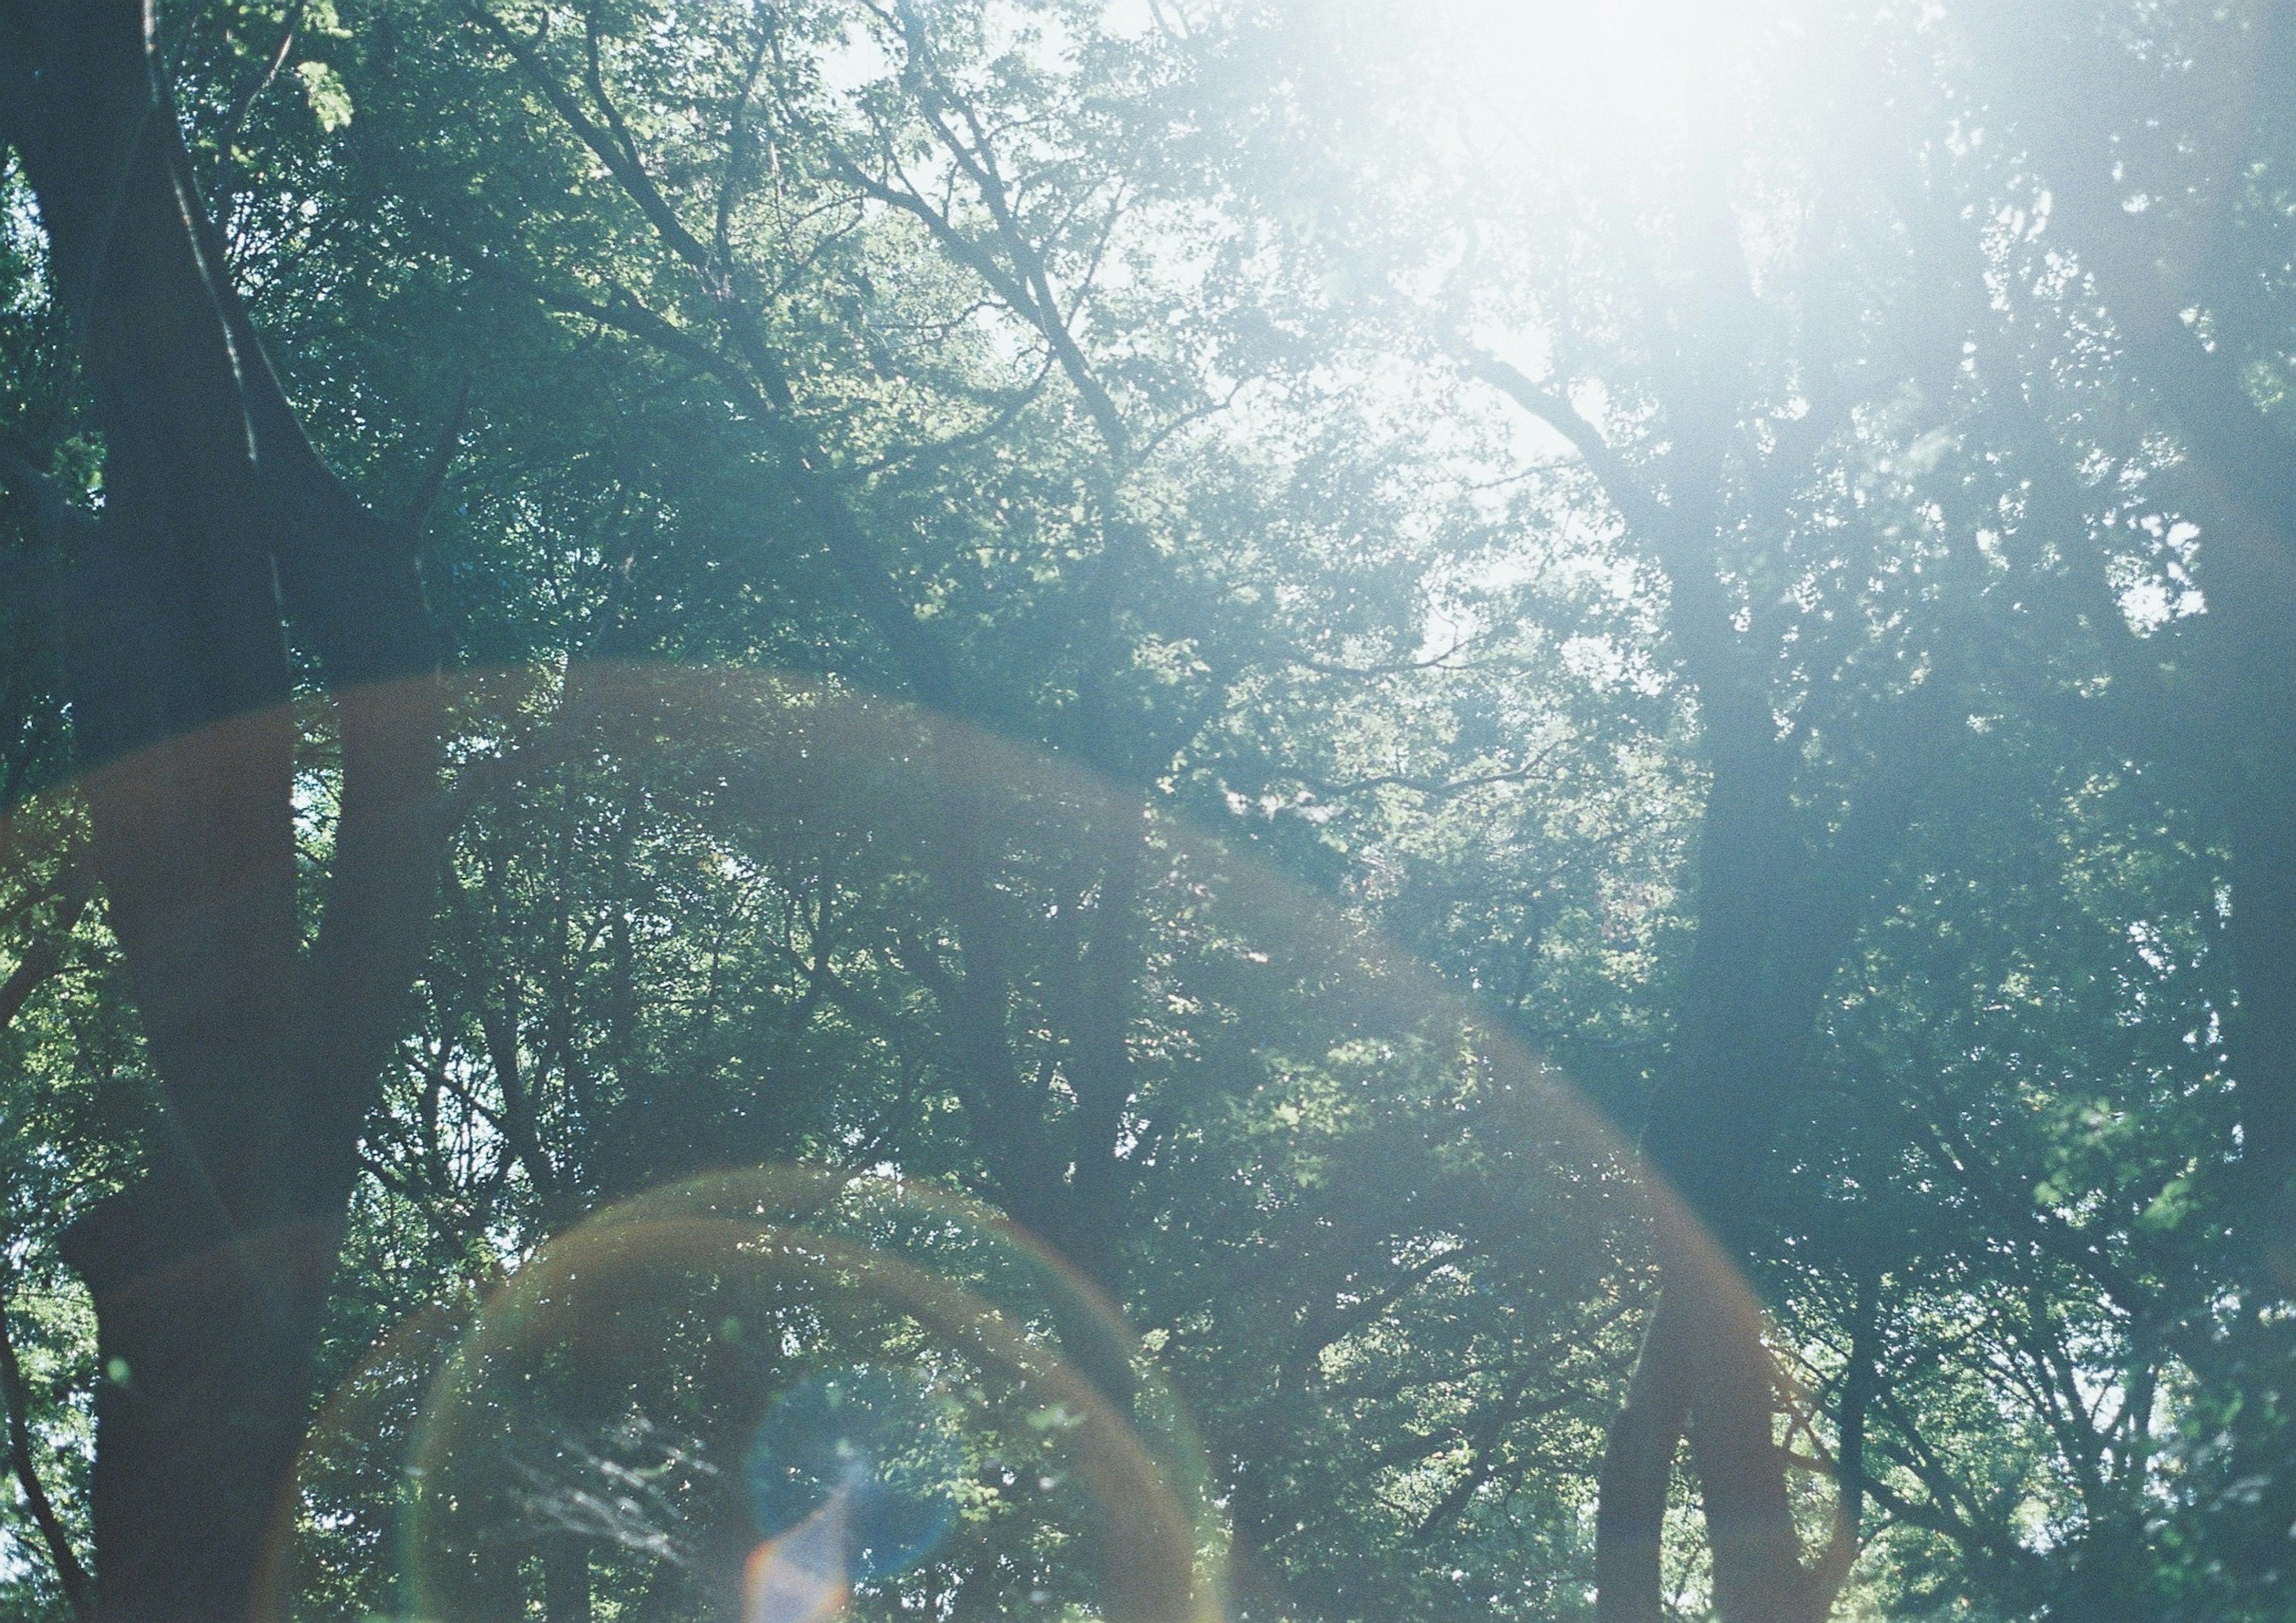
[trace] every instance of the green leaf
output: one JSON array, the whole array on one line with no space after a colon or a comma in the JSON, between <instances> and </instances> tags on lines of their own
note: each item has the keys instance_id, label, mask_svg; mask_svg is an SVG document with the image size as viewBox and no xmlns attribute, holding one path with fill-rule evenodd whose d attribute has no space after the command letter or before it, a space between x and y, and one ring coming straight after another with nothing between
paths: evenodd
<instances>
[{"instance_id":1,"label":"green leaf","mask_svg":"<svg viewBox=\"0 0 2296 1623\"><path fill-rule=\"evenodd\" d=\"M331 134L347 126L352 119L352 105L347 86L332 68L324 62L311 61L298 64L294 73L302 85L306 98L322 130Z\"/></svg>"}]
</instances>

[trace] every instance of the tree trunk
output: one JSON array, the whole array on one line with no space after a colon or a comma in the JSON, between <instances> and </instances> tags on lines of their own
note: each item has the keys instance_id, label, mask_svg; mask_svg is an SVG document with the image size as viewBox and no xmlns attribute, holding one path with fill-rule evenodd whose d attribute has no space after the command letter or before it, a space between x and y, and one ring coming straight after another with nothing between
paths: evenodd
<instances>
[{"instance_id":1,"label":"tree trunk","mask_svg":"<svg viewBox=\"0 0 2296 1623\"><path fill-rule=\"evenodd\" d=\"M1669 1283L1662 1289L1644 1339L1626 1400L1611 1425L1598 1484L1596 1562L1598 1623L1656 1623L1666 1616L1661 1555L1663 1522L1675 1455L1689 1419L1690 1365L1697 1352L1686 1332L1686 1312Z\"/></svg>"},{"instance_id":2,"label":"tree trunk","mask_svg":"<svg viewBox=\"0 0 2296 1623\"><path fill-rule=\"evenodd\" d=\"M1788 1496L1783 1454L1773 1441L1775 1371L1761 1336L1759 1307L1739 1281L1691 1247L1669 1247L1663 1283L1625 1402L1611 1427L1599 1480L1596 1562L1598 1623L1657 1623L1668 1615L1661 1562L1663 1521L1675 1458L1686 1431L1692 1445L1711 1558L1715 1611L1727 1623L1821 1623L1830 1607L1833 1586L1805 1563Z\"/></svg>"},{"instance_id":3,"label":"tree trunk","mask_svg":"<svg viewBox=\"0 0 2296 1623\"><path fill-rule=\"evenodd\" d=\"M93 829L93 853L167 1105L144 1178L65 1234L63 1252L92 1289L103 1367L93 1494L98 1613L106 1619L238 1623L268 1612L330 1275L357 1168L357 1135L401 1014L429 913L439 697L409 526L390 526L357 503L309 447L232 289L151 52L152 21L141 0L10 0L0 12L0 131L23 159L48 238L53 286L75 319L106 449L103 510L73 560L65 661ZM335 690L343 761L334 855L318 937L307 951L299 921L292 793L296 732L282 605Z\"/></svg>"},{"instance_id":4,"label":"tree trunk","mask_svg":"<svg viewBox=\"0 0 2296 1623\"><path fill-rule=\"evenodd\" d=\"M1716 1244L1686 1232L1660 1236L1661 1297L1611 1448L1603 1483L1624 1500L1598 1514L1598 1545L1607 1531L1615 1547L1597 1553L1602 1623L1652 1623L1662 1615L1660 1527L1671 1464L1685 1423L1693 1438L1714 1570L1716 1607L1726 1623L1780 1623L1802 1578L1800 1545L1787 1501L1783 1456L1769 1445L1775 1392L1757 1305L1726 1260L1744 1254L1746 1217L1785 1091L1797 1075L1824 990L1803 977L1788 978L1783 931L1791 915L1792 882L1810 860L1794 839L1786 763L1778 749L1715 706L1713 778L1701 833L1698 924L1669 1073L1644 1135L1645 1151L1682 1204L1680 1221L1703 1223Z\"/></svg>"},{"instance_id":5,"label":"tree trunk","mask_svg":"<svg viewBox=\"0 0 2296 1623\"><path fill-rule=\"evenodd\" d=\"M2283 575L2268 581L2253 578L2275 571L2237 569L2220 546L2209 583L2218 641L2214 688L2224 709L2214 773L2198 786L2220 799L2230 851L2230 915L2226 926L2237 1003L2227 1013L2226 1044L2236 1081L2242 1148L2262 1241L2272 1250L2284 1282L2296 1278L2285 1237L2296 1183L2296 820L2290 814L2296 790L2296 676L2291 672L2284 640L2293 605Z\"/></svg>"},{"instance_id":6,"label":"tree trunk","mask_svg":"<svg viewBox=\"0 0 2296 1623\"><path fill-rule=\"evenodd\" d=\"M98 1356L105 1373L96 1400L99 1446L92 1480L99 1615L107 1619L248 1619L274 1611L268 1587L291 1528L292 1470L304 1427L310 1363L339 1229L326 1225L242 1239L217 1222L212 1203L176 1178L172 1202L157 1177L67 1234L64 1255L86 1277L98 1310Z\"/></svg>"},{"instance_id":7,"label":"tree trunk","mask_svg":"<svg viewBox=\"0 0 2296 1623\"><path fill-rule=\"evenodd\" d=\"M1693 1365L1691 1439L1711 1560L1715 1611L1726 1623L1822 1623L1833 1596L1816 1594L1792 1510L1782 1451L1774 1439L1773 1423L1777 1406L1775 1364L1762 1338L1759 1307L1735 1281L1693 1276L1677 1283L1691 1284L1694 1309L1684 1316L1702 1349Z\"/></svg>"},{"instance_id":8,"label":"tree trunk","mask_svg":"<svg viewBox=\"0 0 2296 1623\"><path fill-rule=\"evenodd\" d=\"M576 1536L560 1533L544 1541L542 1558L545 1623L591 1623L592 1614L588 1547L586 1541Z\"/></svg>"},{"instance_id":9,"label":"tree trunk","mask_svg":"<svg viewBox=\"0 0 2296 1623\"><path fill-rule=\"evenodd\" d=\"M1830 979L1850 945L1882 857L1912 813L1936 701L1925 701L1906 717L1913 731L1887 773L1875 776L1823 849L1804 843L1792 798L1792 759L1772 737L1767 706L1709 702L1712 786L1701 829L1697 928L1671 1053L1644 1137L1645 1153L1668 1186L1659 1242L1661 1290L1627 1399L1611 1429L1600 1484L1596 1561L1600 1623L1656 1623L1664 1615L1660 1537L1668 1481L1685 1430L1693 1445L1713 1565L1715 1606L1724 1623L1818 1623L1831 1608L1838 1561L1807 1567L1788 1493L1785 1454L1773 1440L1776 1377L1756 1299L1732 1265L1746 1253L1752 1206L1778 1118L1804 1070Z\"/></svg>"}]
</instances>

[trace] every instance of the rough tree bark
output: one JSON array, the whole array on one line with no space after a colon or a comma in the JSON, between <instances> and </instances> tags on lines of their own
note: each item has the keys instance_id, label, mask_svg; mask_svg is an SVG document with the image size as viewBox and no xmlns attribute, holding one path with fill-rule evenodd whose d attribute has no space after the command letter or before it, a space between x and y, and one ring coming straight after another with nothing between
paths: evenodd
<instances>
[{"instance_id":1,"label":"rough tree bark","mask_svg":"<svg viewBox=\"0 0 2296 1623\"><path fill-rule=\"evenodd\" d=\"M102 1366L93 1496L98 1613L106 1619L236 1623L264 1613L334 1258L357 1168L356 1139L416 967L430 908L439 701L431 636L414 566L415 521L390 523L364 507L317 457L226 279L223 245L197 193L169 97L157 76L144 0L7 0L0 5L0 133L20 154L47 236L53 290L72 316L106 449L103 511L74 537L65 660L100 878L168 1107L142 1179L69 1230L63 1250L94 1294ZM333 690L342 755L340 806L322 925L308 947L298 921L291 788L296 732L283 609Z\"/></svg>"}]
</instances>

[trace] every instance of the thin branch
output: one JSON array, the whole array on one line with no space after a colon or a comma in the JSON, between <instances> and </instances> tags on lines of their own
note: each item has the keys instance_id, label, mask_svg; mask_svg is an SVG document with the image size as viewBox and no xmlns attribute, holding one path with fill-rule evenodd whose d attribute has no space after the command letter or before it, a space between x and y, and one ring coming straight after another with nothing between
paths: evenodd
<instances>
[{"instance_id":1,"label":"thin branch","mask_svg":"<svg viewBox=\"0 0 2296 1623\"><path fill-rule=\"evenodd\" d=\"M1496 389L1521 408L1559 432L1577 450L1628 527L1660 542L1673 537L1676 519L1599 431L1563 394L1534 381L1514 365L1456 337L1448 345L1470 374Z\"/></svg>"},{"instance_id":2,"label":"thin branch","mask_svg":"<svg viewBox=\"0 0 2296 1623\"><path fill-rule=\"evenodd\" d=\"M463 432L472 388L472 379L466 373L461 383L447 422L426 464L423 478L409 504L404 528L410 544L419 545L430 513L443 489Z\"/></svg>"},{"instance_id":3,"label":"thin branch","mask_svg":"<svg viewBox=\"0 0 2296 1623\"><path fill-rule=\"evenodd\" d=\"M463 0L465 12L513 58L544 99L609 171L664 241L692 267L709 278L712 264L709 251L682 223L641 164L619 113L606 95L598 72L594 19L591 19L588 41L593 90L615 127L614 134L602 128L584 111L543 59L537 46L520 38L480 0Z\"/></svg>"},{"instance_id":4,"label":"thin branch","mask_svg":"<svg viewBox=\"0 0 2296 1623\"><path fill-rule=\"evenodd\" d=\"M1296 662L1320 674L1354 677L1375 677L1449 667L1449 661L1463 651L1491 640L1496 634L1490 629L1462 635L1439 652L1423 659L1412 659L1367 666L1357 666L1308 657Z\"/></svg>"},{"instance_id":5,"label":"thin branch","mask_svg":"<svg viewBox=\"0 0 2296 1623\"><path fill-rule=\"evenodd\" d=\"M773 53L778 20L776 14L768 8L746 67L728 127L726 160L719 176L711 252L721 276L727 273L732 258L730 243L733 215L750 177L748 162L750 116L756 99L756 89L768 55Z\"/></svg>"},{"instance_id":6,"label":"thin branch","mask_svg":"<svg viewBox=\"0 0 2296 1623\"><path fill-rule=\"evenodd\" d=\"M234 106L226 122L218 143L224 162L229 165L231 146L243 128L248 117L274 83L287 61L299 37L308 0L293 0L284 22L278 45L259 76Z\"/></svg>"}]
</instances>

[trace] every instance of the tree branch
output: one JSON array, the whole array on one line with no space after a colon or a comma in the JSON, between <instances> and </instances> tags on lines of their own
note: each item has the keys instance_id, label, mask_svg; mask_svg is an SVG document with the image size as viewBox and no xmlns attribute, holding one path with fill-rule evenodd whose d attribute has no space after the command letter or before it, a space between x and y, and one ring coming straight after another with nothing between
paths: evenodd
<instances>
[{"instance_id":1,"label":"tree branch","mask_svg":"<svg viewBox=\"0 0 2296 1623\"><path fill-rule=\"evenodd\" d=\"M0 1400L4 1398L10 1462L25 1497L26 1505L38 1530L75 1617L85 1622L94 1615L92 1581L73 1547L71 1540L38 1473L30 1429L29 1392L7 1316L7 1302L13 1272L0 1257Z\"/></svg>"}]
</instances>

